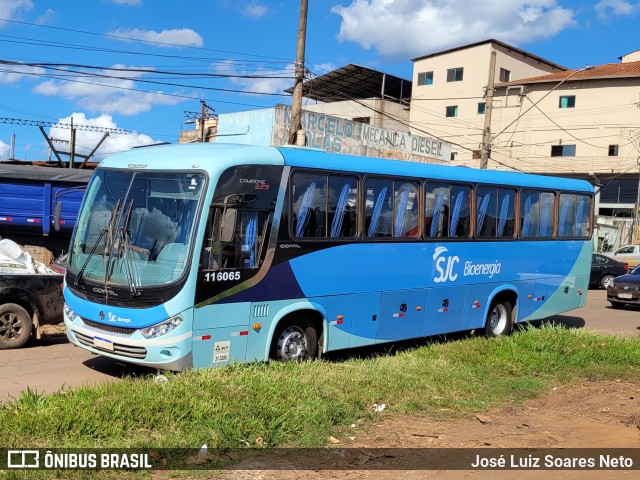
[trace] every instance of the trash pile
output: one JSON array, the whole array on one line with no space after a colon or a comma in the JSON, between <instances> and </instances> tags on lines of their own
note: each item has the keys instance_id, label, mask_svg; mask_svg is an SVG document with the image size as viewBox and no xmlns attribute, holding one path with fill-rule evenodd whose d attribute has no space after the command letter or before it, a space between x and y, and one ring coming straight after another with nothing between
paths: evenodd
<instances>
[{"instance_id":1,"label":"trash pile","mask_svg":"<svg viewBox=\"0 0 640 480\"><path fill-rule=\"evenodd\" d=\"M31 254L14 241L5 238L0 240L0 274L56 274L57 272L53 270L43 263L34 259Z\"/></svg>"}]
</instances>

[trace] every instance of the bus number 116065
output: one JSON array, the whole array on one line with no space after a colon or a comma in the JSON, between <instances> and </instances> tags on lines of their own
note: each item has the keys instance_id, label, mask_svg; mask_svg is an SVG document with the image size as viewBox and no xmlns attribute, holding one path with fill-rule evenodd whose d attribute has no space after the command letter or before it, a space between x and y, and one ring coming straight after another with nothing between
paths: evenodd
<instances>
[{"instance_id":1,"label":"bus number 116065","mask_svg":"<svg viewBox=\"0 0 640 480\"><path fill-rule=\"evenodd\" d=\"M225 281L240 280L240 271L225 271L223 272L210 272L206 273L204 277L205 281L209 282L220 281Z\"/></svg>"}]
</instances>

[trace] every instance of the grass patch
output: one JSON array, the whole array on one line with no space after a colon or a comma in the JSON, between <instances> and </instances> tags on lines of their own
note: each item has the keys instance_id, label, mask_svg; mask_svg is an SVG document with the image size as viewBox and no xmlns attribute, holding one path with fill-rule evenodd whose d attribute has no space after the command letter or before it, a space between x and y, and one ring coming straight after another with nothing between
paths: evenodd
<instances>
[{"instance_id":1,"label":"grass patch","mask_svg":"<svg viewBox=\"0 0 640 480\"><path fill-rule=\"evenodd\" d=\"M308 362L300 364L252 364L168 374L169 383L159 384L150 379L126 379L121 382L46 395L26 390L13 402L0 405L0 444L10 447L30 448L133 447L142 448L197 447L206 444L211 448L230 448L263 446L316 447L325 445L328 436L358 420L371 420L373 403L385 403L388 408L375 419L394 414L421 412L443 419L477 413L494 406L520 402L537 395L552 386L594 379L638 379L640 371L640 337L624 338L585 331L548 326L541 328L531 328L500 339L474 338L435 344L378 357L337 362Z\"/></svg>"}]
</instances>

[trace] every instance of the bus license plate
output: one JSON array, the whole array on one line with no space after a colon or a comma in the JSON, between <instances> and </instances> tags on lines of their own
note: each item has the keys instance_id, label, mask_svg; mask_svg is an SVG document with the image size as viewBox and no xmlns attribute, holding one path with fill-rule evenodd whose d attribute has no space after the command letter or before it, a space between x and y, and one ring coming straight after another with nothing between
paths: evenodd
<instances>
[{"instance_id":1,"label":"bus license plate","mask_svg":"<svg viewBox=\"0 0 640 480\"><path fill-rule=\"evenodd\" d=\"M101 348L106 350L113 351L114 349L113 342L107 339L102 338L98 337L94 337L94 346L98 348Z\"/></svg>"},{"instance_id":2,"label":"bus license plate","mask_svg":"<svg viewBox=\"0 0 640 480\"><path fill-rule=\"evenodd\" d=\"M629 293L619 293L618 296L618 298L627 299L632 299L633 297L633 295Z\"/></svg>"}]
</instances>

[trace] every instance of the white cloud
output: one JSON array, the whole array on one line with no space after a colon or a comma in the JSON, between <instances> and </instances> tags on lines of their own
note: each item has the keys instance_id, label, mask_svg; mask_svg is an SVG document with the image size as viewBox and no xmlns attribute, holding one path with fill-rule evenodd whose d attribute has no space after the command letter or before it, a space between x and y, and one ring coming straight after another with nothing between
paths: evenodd
<instances>
[{"instance_id":1,"label":"white cloud","mask_svg":"<svg viewBox=\"0 0 640 480\"><path fill-rule=\"evenodd\" d=\"M636 12L640 9L640 5L636 3L632 3L624 0L601 0L596 4L595 8L599 19L605 21L609 20L611 16L621 16L630 15Z\"/></svg>"},{"instance_id":2,"label":"white cloud","mask_svg":"<svg viewBox=\"0 0 640 480\"><path fill-rule=\"evenodd\" d=\"M204 43L202 38L196 31L189 29L179 29L163 30L159 32L151 30L142 30L134 28L130 29L119 29L106 33L111 36L122 37L117 40L139 40L160 43L159 47L173 48L180 47L202 47Z\"/></svg>"},{"instance_id":3,"label":"white cloud","mask_svg":"<svg viewBox=\"0 0 640 480\"><path fill-rule=\"evenodd\" d=\"M20 14L24 11L30 10L33 6L32 0L0 0L0 19L12 20L19 17ZM0 26L4 25L7 22L0 21Z\"/></svg>"},{"instance_id":4,"label":"white cloud","mask_svg":"<svg viewBox=\"0 0 640 480\"><path fill-rule=\"evenodd\" d=\"M36 20L35 21L36 24L41 25L45 25L50 23L54 20L56 16L56 12L52 9L50 8L45 11L45 12L38 16Z\"/></svg>"},{"instance_id":5,"label":"white cloud","mask_svg":"<svg viewBox=\"0 0 640 480\"><path fill-rule=\"evenodd\" d=\"M365 49L374 48L384 57L402 60L439 51L469 43L493 38L511 43L528 42L552 37L561 31L576 24L573 11L559 5L556 0L495 0L484 2L471 0L352 0L349 6L336 6L331 10L342 17L338 40L358 43Z\"/></svg>"},{"instance_id":6,"label":"white cloud","mask_svg":"<svg viewBox=\"0 0 640 480\"><path fill-rule=\"evenodd\" d=\"M257 2L251 2L245 6L242 10L242 14L248 17L257 19L263 17L268 14L269 11L267 7Z\"/></svg>"},{"instance_id":7,"label":"white cloud","mask_svg":"<svg viewBox=\"0 0 640 480\"><path fill-rule=\"evenodd\" d=\"M7 144L0 140L0 159L6 159L9 157L10 145Z\"/></svg>"},{"instance_id":8,"label":"white cloud","mask_svg":"<svg viewBox=\"0 0 640 480\"><path fill-rule=\"evenodd\" d=\"M39 67L8 65L3 65L0 72L0 84L11 84L19 82L24 78L28 79L30 78L34 78L34 75L41 75L47 73L44 69Z\"/></svg>"},{"instance_id":9,"label":"white cloud","mask_svg":"<svg viewBox=\"0 0 640 480\"><path fill-rule=\"evenodd\" d=\"M185 100L181 98L164 95L162 91L155 92L135 91L136 85L135 80L127 78L95 78L79 75L71 81L48 80L36 86L33 91L39 94L47 96L59 96L75 101L81 108L94 112L111 114L116 113L124 115L133 115L151 110L154 105L174 105ZM141 76L143 74L127 72L128 77ZM117 72L105 71L105 75L117 76Z\"/></svg>"},{"instance_id":10,"label":"white cloud","mask_svg":"<svg viewBox=\"0 0 640 480\"><path fill-rule=\"evenodd\" d=\"M234 85L239 86L242 90L248 94L252 92L269 93L279 93L288 88L293 86L294 82L294 74L295 68L293 62L282 69L269 69L259 68L250 71L239 68L237 64L230 60L229 62L219 63L213 68L216 73L228 75L247 75L265 77L267 78L231 78L230 80Z\"/></svg>"},{"instance_id":11,"label":"white cloud","mask_svg":"<svg viewBox=\"0 0 640 480\"><path fill-rule=\"evenodd\" d=\"M156 143L150 136L133 132L130 134L110 134L96 152L96 156L116 153L129 150L135 146L148 145ZM102 115L92 118L88 118L84 112L74 112L69 116L58 120L59 123L70 124L72 117L74 125L81 125L105 128L119 128L110 115ZM94 132L82 130L76 130L76 151L81 154L88 154L98 143L103 136L105 132ZM70 141L70 129L64 128L51 128L49 132L50 137L61 140Z\"/></svg>"},{"instance_id":12,"label":"white cloud","mask_svg":"<svg viewBox=\"0 0 640 480\"><path fill-rule=\"evenodd\" d=\"M125 5L134 6L142 4L142 0L111 0L113 4Z\"/></svg>"}]
</instances>

